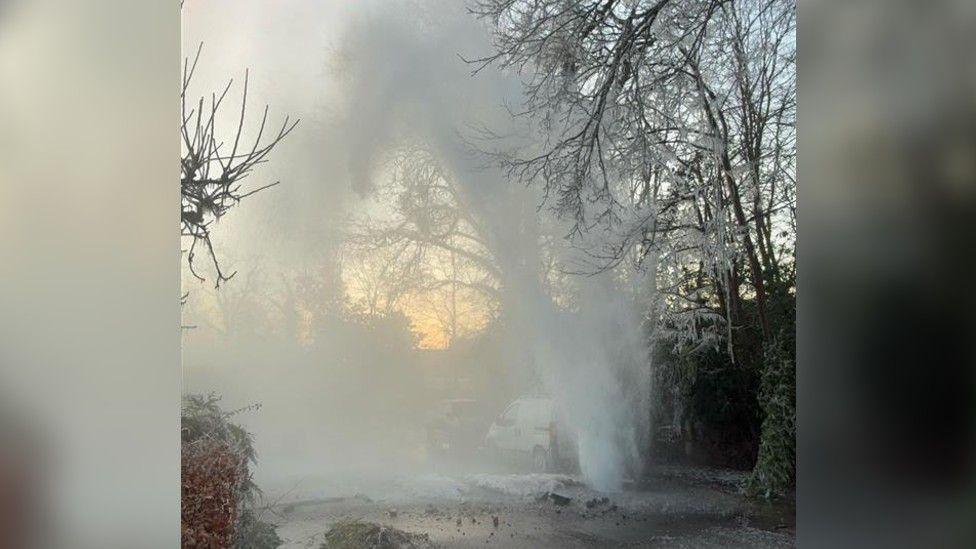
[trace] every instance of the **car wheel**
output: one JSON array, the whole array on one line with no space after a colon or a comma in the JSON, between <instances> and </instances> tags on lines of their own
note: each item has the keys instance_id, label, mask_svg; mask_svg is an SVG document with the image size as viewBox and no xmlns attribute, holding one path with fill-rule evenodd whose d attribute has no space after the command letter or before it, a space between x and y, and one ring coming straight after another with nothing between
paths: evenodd
<instances>
[{"instance_id":1,"label":"car wheel","mask_svg":"<svg viewBox=\"0 0 976 549\"><path fill-rule=\"evenodd\" d=\"M536 447L533 451L532 458L533 471L539 473L544 473L549 472L551 466L549 453L544 449L540 447Z\"/></svg>"}]
</instances>

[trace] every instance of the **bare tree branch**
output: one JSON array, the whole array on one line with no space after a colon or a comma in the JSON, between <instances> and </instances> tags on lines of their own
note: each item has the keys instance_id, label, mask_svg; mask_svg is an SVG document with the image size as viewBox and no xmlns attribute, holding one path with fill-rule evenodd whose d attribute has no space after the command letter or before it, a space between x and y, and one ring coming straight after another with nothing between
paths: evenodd
<instances>
[{"instance_id":1,"label":"bare tree branch","mask_svg":"<svg viewBox=\"0 0 976 549\"><path fill-rule=\"evenodd\" d=\"M181 235L192 240L187 256L187 264L192 275L203 282L207 279L197 269L194 263L197 243L203 242L215 273L215 288L232 278L236 273L225 274L221 268L211 240L211 226L245 198L276 185L278 181L249 190L244 189L243 182L257 166L267 161L267 157L276 146L295 129L299 121L286 116L281 125L270 139L263 139L268 117L269 107L265 105L253 144L243 152L238 152L244 136L250 71L245 72L239 117L230 152L224 152L224 142L216 134L217 119L224 100L233 84L231 79L219 94L211 93L209 102L202 96L194 102L188 98L189 88L200 58L203 44L201 43L191 61L185 58L181 94L181 126L180 130L182 146L181 169Z\"/></svg>"}]
</instances>

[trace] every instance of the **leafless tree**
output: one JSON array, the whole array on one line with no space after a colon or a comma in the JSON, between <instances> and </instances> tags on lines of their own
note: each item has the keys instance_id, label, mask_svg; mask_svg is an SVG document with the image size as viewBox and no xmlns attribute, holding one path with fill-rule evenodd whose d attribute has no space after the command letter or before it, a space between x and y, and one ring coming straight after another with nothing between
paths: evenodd
<instances>
[{"instance_id":1,"label":"leafless tree","mask_svg":"<svg viewBox=\"0 0 976 549\"><path fill-rule=\"evenodd\" d=\"M359 255L383 251L389 258L388 275L399 278L400 294L408 289L431 291L449 286L479 293L493 301L498 299L501 273L488 242L484 225L467 205L455 177L429 151L418 145L404 145L391 152L387 164L389 183L376 189L376 199L382 206L382 215L364 217L352 225L347 241Z\"/></svg>"},{"instance_id":2,"label":"leafless tree","mask_svg":"<svg viewBox=\"0 0 976 549\"><path fill-rule=\"evenodd\" d=\"M202 42L192 60L185 58L181 92L181 234L191 242L186 254L188 269L201 282L207 279L195 268L196 247L202 243L211 258L216 277L215 287L232 278L235 273L224 274L216 255L211 238L211 226L246 197L278 184L278 181L248 189L244 187L244 181L256 167L268 160L268 156L281 141L294 130L299 121L286 116L280 127L267 138L265 134L269 107L265 105L256 134L249 145L244 139L248 88L248 70L245 74L236 131L226 140L218 135L218 114L233 84L232 78L220 92L212 92L209 98L202 96L196 100L188 97L190 85L202 51Z\"/></svg>"},{"instance_id":3,"label":"leafless tree","mask_svg":"<svg viewBox=\"0 0 976 549\"><path fill-rule=\"evenodd\" d=\"M370 234L374 234L367 224L357 224L356 229L356 243L351 246L349 252L351 257L346 269L351 293L350 298L356 311L368 317L383 316L393 313L402 303L403 299L416 289L422 287L421 273L409 250L410 244L404 242L388 246L378 246L368 244Z\"/></svg>"},{"instance_id":4,"label":"leafless tree","mask_svg":"<svg viewBox=\"0 0 976 549\"><path fill-rule=\"evenodd\" d=\"M768 287L791 287L795 236L795 0L479 0L471 10L491 24L497 51L472 62L476 73L492 63L519 72L524 80L525 108L513 114L533 120L541 145L535 151L496 151L496 157L515 179L543 186L545 197L559 215L572 221L570 236L590 258L583 271L610 269L627 260L644 267L649 258L672 325L686 322L694 333L706 318L726 318L729 335L741 315L743 292L756 299L764 340L770 336Z\"/></svg>"}]
</instances>

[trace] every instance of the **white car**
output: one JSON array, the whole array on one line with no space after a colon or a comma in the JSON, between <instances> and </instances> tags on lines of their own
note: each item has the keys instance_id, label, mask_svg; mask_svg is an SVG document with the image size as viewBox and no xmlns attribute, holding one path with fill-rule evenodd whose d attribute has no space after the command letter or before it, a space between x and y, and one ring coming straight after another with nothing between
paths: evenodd
<instances>
[{"instance_id":1,"label":"white car","mask_svg":"<svg viewBox=\"0 0 976 549\"><path fill-rule=\"evenodd\" d=\"M510 404L491 425L485 439L485 446L492 452L500 456L524 463L531 463L532 469L537 472L548 472L576 468L578 461L576 437L557 421L554 404L551 398L546 396L526 396L518 399Z\"/></svg>"}]
</instances>

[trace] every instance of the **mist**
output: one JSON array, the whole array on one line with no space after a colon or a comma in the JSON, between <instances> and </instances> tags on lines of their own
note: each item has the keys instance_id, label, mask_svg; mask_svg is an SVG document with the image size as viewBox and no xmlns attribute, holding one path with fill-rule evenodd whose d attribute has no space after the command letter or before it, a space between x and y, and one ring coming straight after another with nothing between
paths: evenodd
<instances>
[{"instance_id":1,"label":"mist","mask_svg":"<svg viewBox=\"0 0 976 549\"><path fill-rule=\"evenodd\" d=\"M287 114L303 118L299 128L251 178L282 183L247 200L213 229L218 258L237 275L218 290L184 273L184 392L220 394L226 410L261 404L234 417L255 435L258 484L280 488L304 478L342 473L396 475L439 470L422 448L424 420L439 399L464 397L484 402L495 416L518 396L543 393L553 396L559 421L578 434L580 475L593 488L614 492L638 472L647 447L650 389L649 353L641 310L648 297L640 272L617 269L582 277L566 274L577 254L565 237L568 227L553 215L536 188L513 183L485 151L533 146L534 134L510 115L521 99L519 76L489 67L475 74L466 61L491 51L488 33L458 2L287 3L270 11L250 2L191 3L184 7L184 51L204 42L198 88L208 91L250 67L249 103L270 104L272 120ZM356 275L367 272L362 254L349 252L350 226L389 215L390 157L404 151L422 151L450 183L464 219L477 229L479 252L491 260L490 299L466 293L466 314L454 314L450 341L429 346L442 337L426 306L439 295L429 289L364 309L364 290ZM224 12L251 14L226 19Z\"/></svg>"}]
</instances>

